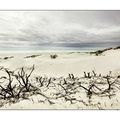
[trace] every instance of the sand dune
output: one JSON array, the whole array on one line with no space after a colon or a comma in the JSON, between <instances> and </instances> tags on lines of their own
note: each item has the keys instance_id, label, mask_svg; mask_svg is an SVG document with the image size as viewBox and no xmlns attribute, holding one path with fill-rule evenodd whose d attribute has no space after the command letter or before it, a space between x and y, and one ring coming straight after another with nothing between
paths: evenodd
<instances>
[{"instance_id":1,"label":"sand dune","mask_svg":"<svg viewBox=\"0 0 120 120\"><path fill-rule=\"evenodd\" d=\"M90 71L94 70L97 72L105 74L109 72L110 71L116 72L119 71L120 67L120 61L119 63L120 55L120 50L111 50L104 52L102 55L98 56L88 54L84 53L79 53L75 52L71 53L67 52L57 53L42 53L38 54L32 53L22 53L17 54L13 53L5 54L0 54L1 58L3 58L6 56L13 56L15 57L10 59L4 60L5 59L0 59L0 66L3 66L7 68L14 69L12 70L19 68L24 67L22 66L28 67L32 66L34 64L36 68L34 74L44 75L53 76L65 76L69 74L67 73L73 73L77 76L79 76L83 75L83 71ZM50 56L52 54L56 54L59 56L55 59L51 59ZM30 56L31 55L40 55L38 56L29 58L25 58L26 56Z\"/></svg>"},{"instance_id":2,"label":"sand dune","mask_svg":"<svg viewBox=\"0 0 120 120\"><path fill-rule=\"evenodd\" d=\"M120 57L120 51L119 49L115 50L111 49L102 53L101 55L97 56L93 54L76 52L62 52L42 53L22 53L16 54L18 53L8 53L0 54L1 59L0 60L0 66L2 66L11 70L17 70L24 66L25 69L29 71L29 68L33 65L35 65L35 69L33 72L32 76L33 78L37 76L47 76L48 78L53 77L57 78L64 77L68 77L68 74L74 74L75 77L80 77L84 76L84 71L86 72L90 72L94 70L97 74L102 74L103 76L109 74L110 70L112 76L116 77L120 75L120 61L119 63ZM40 102L41 100L46 101L39 95L34 95L29 97L29 100L23 100L11 105L7 104L6 104L1 108L4 109L33 109L31 108L38 109L113 109L119 109L120 107L119 100L118 95L119 97L119 93L117 93L117 97L112 98L114 99L105 98L93 97L93 100L95 104L90 106L86 106L82 103L71 104L69 103L65 103L64 104L62 100L54 101L58 103L56 104L50 105L49 102L42 103ZM83 91L81 97L84 101L88 101L88 97L87 99L85 96ZM55 54L59 55L55 59L51 59L50 55L54 55ZM53 91L56 92L52 88L49 92ZM3 59L7 56L9 58L5 59ZM46 94L50 95L50 92ZM11 58L10 56L15 56ZM75 96L79 96L78 94ZM115 104L112 103L117 102ZM112 108L111 104L113 104ZM117 99L118 103L116 100Z\"/></svg>"}]
</instances>

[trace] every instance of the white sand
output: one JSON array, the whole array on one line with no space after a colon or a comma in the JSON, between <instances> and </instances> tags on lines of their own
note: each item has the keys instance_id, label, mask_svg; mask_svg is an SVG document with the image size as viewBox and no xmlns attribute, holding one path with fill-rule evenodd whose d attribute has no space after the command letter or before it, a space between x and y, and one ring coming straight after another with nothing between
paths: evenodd
<instances>
[{"instance_id":1,"label":"white sand","mask_svg":"<svg viewBox=\"0 0 120 120\"><path fill-rule=\"evenodd\" d=\"M56 53L58 56L59 57L55 59L51 59L50 56L51 54L55 54L53 53L38 53L36 54L41 54L40 56L33 58L26 58L26 59L23 57L27 56L32 55L37 53L18 53L0 54L0 57L2 58L6 56L14 56L14 58L6 60L1 59L0 61L0 66L3 66L7 68L14 69L20 68L24 66L27 67L31 67L34 63L35 67L35 71L34 74L44 75L51 76L66 76L69 74L67 73L72 73L76 75L76 76L80 76L83 75L83 71L89 72L93 70L97 71L96 72L105 74L109 72L109 71L118 72L120 71L120 61L119 63L120 57L120 50L110 50L108 51L103 53L103 55L99 56L91 55L83 53L69 53L65 52L61 53Z\"/></svg>"},{"instance_id":2,"label":"white sand","mask_svg":"<svg viewBox=\"0 0 120 120\"><path fill-rule=\"evenodd\" d=\"M35 70L33 74L34 76L39 75L44 75L57 77L64 76L64 77L68 76L68 73L72 73L76 76L78 77L83 76L83 72L86 71L86 72L90 72L94 69L97 73L106 74L110 72L108 71L112 71L112 74L115 75L119 75L120 73L120 61L119 63L120 57L120 50L111 50L104 52L102 55L98 56L88 54L84 53L69 53L65 52L59 53L55 53L59 56L55 59L51 59L50 56L51 54L55 54L53 53L12 53L0 54L0 58L4 58L6 56L13 56L15 57L7 60L0 59L0 66L3 66L12 70L23 67L31 67L34 63L35 67ZM34 108L35 109L48 109L46 108L53 109L79 109L77 108L84 109L97 109L100 107L82 107L82 103L80 108L79 105L74 105L69 106L69 103L62 105L62 103L57 105L52 105L52 106L45 104L39 103L41 104L35 103L31 102L33 101L28 100L24 100L10 106L8 105L4 106L2 109L26 109ZM23 58L25 57L34 54L40 54L40 56L33 58ZM120 110L120 105L119 106L118 105L118 104L114 106L114 109L119 108ZM110 105L108 105L107 109L110 109Z\"/></svg>"}]
</instances>

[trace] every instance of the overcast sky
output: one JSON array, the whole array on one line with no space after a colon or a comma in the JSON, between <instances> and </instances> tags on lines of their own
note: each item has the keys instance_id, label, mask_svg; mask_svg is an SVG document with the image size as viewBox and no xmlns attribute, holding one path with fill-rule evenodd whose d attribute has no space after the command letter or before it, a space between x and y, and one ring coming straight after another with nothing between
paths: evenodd
<instances>
[{"instance_id":1,"label":"overcast sky","mask_svg":"<svg viewBox=\"0 0 120 120\"><path fill-rule=\"evenodd\" d=\"M49 48L56 47L76 48L89 47L106 47L120 45L120 11L0 11L0 50L12 50L39 49Z\"/></svg>"}]
</instances>

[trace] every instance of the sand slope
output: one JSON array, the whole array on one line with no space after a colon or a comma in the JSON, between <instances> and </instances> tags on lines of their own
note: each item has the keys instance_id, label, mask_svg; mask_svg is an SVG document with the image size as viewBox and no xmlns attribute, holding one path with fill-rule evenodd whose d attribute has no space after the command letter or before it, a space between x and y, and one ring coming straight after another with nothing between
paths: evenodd
<instances>
[{"instance_id":1,"label":"sand slope","mask_svg":"<svg viewBox=\"0 0 120 120\"><path fill-rule=\"evenodd\" d=\"M34 63L36 68L34 74L44 75L53 76L65 76L69 74L67 73L73 73L77 76L79 76L83 75L83 71L89 71L94 70L97 72L105 74L110 71L116 72L119 71L120 67L120 61L119 63L120 55L120 50L111 50L104 52L102 55L98 56L82 53L68 53L62 52L64 53L55 53L57 54L58 54L58 58L54 59L51 59L49 56L54 53L40 53L40 56L33 58L25 58L23 57L28 56L36 53L23 53L16 54L12 53L6 54L0 54L1 58L5 57L6 56L13 56L15 57L7 60L0 59L0 66L3 66L7 68L14 69L20 68L24 66L27 67L31 67Z\"/></svg>"},{"instance_id":2,"label":"sand slope","mask_svg":"<svg viewBox=\"0 0 120 120\"><path fill-rule=\"evenodd\" d=\"M60 53L37 53L39 56L32 58L26 58L24 57L29 56L35 54L35 53L21 53L17 54L13 53L0 54L0 55L2 59L0 59L0 66L3 66L12 70L16 70L19 68L23 67L28 68L32 66L34 63L35 67L35 70L32 76L33 77L37 76L38 75L42 76L55 77L62 77L60 76L67 77L68 75L68 73L72 73L76 76L78 77L83 76L83 72L86 71L86 72L90 72L93 70L104 75L108 74L110 70L111 71L113 76L118 76L120 73L120 61L119 63L120 57L120 50L110 50L105 52L102 55L98 56L92 55L85 53L74 52L69 53L65 52ZM72 105L68 102L64 104L61 102L55 105L50 106L48 102L45 104L39 102L40 98L42 99L42 97L40 96L33 96L35 95L31 96L29 100L23 100L15 104L9 105L8 104L2 107L2 109L28 109L75 109L99 109L99 101L102 101L102 103L100 103L103 108L112 109L110 108L116 109L120 108L120 106L119 102L115 103L113 108L111 105L116 101L116 98L118 102L119 101L118 97L113 98L113 99L108 101L108 98L104 98L98 99L100 98L94 98L95 103L96 104L91 107L92 106L86 106L82 103L78 104L72 104ZM52 54L56 54L59 56L55 59L51 59L50 56ZM14 56L14 58L8 59L7 60L3 59L6 56ZM83 99L86 99L84 96ZM120 94L116 95L119 96L119 95Z\"/></svg>"}]
</instances>

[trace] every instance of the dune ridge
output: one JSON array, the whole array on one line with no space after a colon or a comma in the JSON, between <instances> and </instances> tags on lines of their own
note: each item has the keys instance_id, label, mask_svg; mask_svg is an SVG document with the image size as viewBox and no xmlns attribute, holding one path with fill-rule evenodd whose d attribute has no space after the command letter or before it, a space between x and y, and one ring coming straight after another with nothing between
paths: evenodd
<instances>
[{"instance_id":1,"label":"dune ridge","mask_svg":"<svg viewBox=\"0 0 120 120\"><path fill-rule=\"evenodd\" d=\"M120 90L120 65L119 61L120 57L120 51L119 46L115 48L109 48L101 50L100 54L96 55L97 50L92 54L88 52L83 53L79 52L64 52L56 53L58 52L36 54L30 53L24 53L20 54L14 53L4 54L0 54L1 58L8 58L6 59L0 59L0 67L1 65L0 74L0 90L1 96L0 103L1 109L120 109L119 88ZM11 60L9 56L13 56ZM28 80L29 82L25 81ZM31 69L34 68L34 70ZM53 57L56 56L58 57Z\"/></svg>"}]
</instances>

